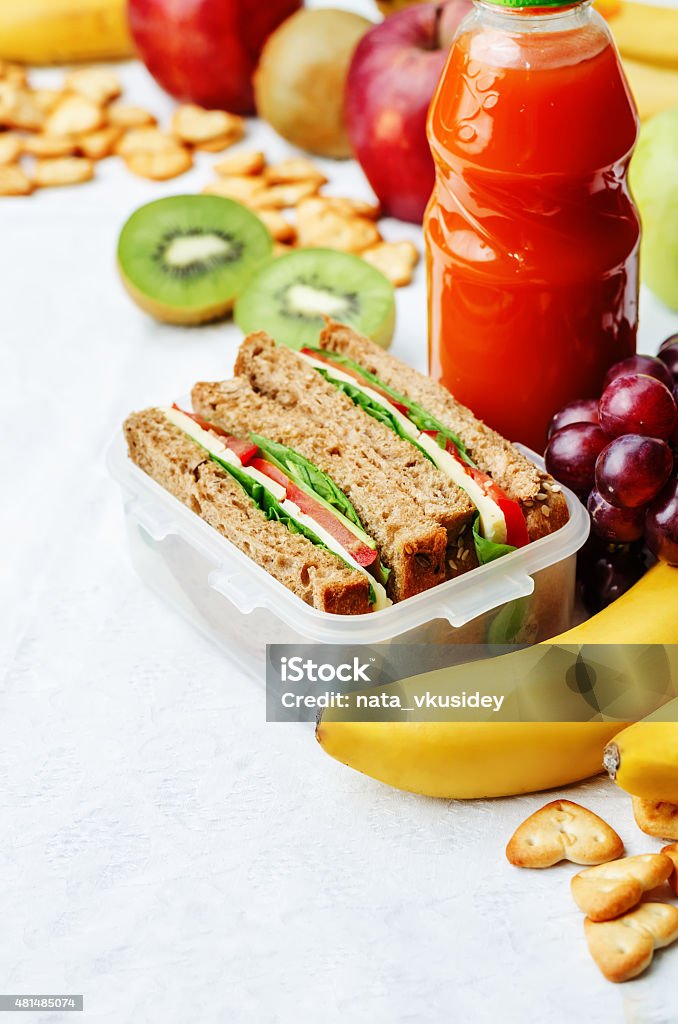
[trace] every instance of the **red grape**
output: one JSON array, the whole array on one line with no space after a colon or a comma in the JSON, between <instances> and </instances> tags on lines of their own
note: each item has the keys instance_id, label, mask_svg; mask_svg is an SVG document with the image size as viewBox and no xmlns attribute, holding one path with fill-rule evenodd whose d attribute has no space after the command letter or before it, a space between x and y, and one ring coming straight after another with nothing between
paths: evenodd
<instances>
[{"instance_id":1,"label":"red grape","mask_svg":"<svg viewBox=\"0 0 678 1024\"><path fill-rule=\"evenodd\" d=\"M578 560L578 574L581 585L581 595L586 608L590 614L594 614L614 601L624 593L644 575L646 568L641 554L636 545L615 546L604 542L592 534L580 552L582 558Z\"/></svg>"},{"instance_id":2,"label":"red grape","mask_svg":"<svg viewBox=\"0 0 678 1024\"><path fill-rule=\"evenodd\" d=\"M559 430L551 437L545 452L545 464L548 471L558 480L581 496L585 495L594 484L595 465L597 457L609 441L599 426L591 423L572 423Z\"/></svg>"},{"instance_id":3,"label":"red grape","mask_svg":"<svg viewBox=\"0 0 678 1024\"><path fill-rule=\"evenodd\" d=\"M644 508L636 509L625 509L616 507L608 503L601 495L598 490L594 488L588 498L587 507L591 517L593 531L601 538L612 543L629 543L638 539L643 535L645 524L645 512Z\"/></svg>"},{"instance_id":4,"label":"red grape","mask_svg":"<svg viewBox=\"0 0 678 1024\"><path fill-rule=\"evenodd\" d=\"M675 448L678 449L678 420L677 418L674 428L670 437L670 439ZM678 406L678 380L673 389L673 395L677 408Z\"/></svg>"},{"instance_id":5,"label":"red grape","mask_svg":"<svg viewBox=\"0 0 678 1024\"><path fill-rule=\"evenodd\" d=\"M647 508L645 528L645 537L650 550L660 559L678 567L678 479L673 478Z\"/></svg>"},{"instance_id":6,"label":"red grape","mask_svg":"<svg viewBox=\"0 0 678 1024\"><path fill-rule=\"evenodd\" d=\"M634 374L615 378L604 391L599 404L599 414L601 427L609 436L614 437L630 433L659 438L666 440L672 433L677 416L676 404L669 388L655 378L645 374Z\"/></svg>"},{"instance_id":7,"label":"red grape","mask_svg":"<svg viewBox=\"0 0 678 1024\"><path fill-rule=\"evenodd\" d=\"M658 357L666 366L674 378L678 379L678 334L674 334L665 340L662 344L658 353Z\"/></svg>"},{"instance_id":8,"label":"red grape","mask_svg":"<svg viewBox=\"0 0 678 1024\"><path fill-rule=\"evenodd\" d=\"M567 404L554 415L549 426L547 435L549 439L559 430L570 424L585 422L598 424L598 401L594 399L573 400Z\"/></svg>"},{"instance_id":9,"label":"red grape","mask_svg":"<svg viewBox=\"0 0 678 1024\"><path fill-rule=\"evenodd\" d=\"M603 382L602 390L604 391L613 380L621 376L643 374L651 376L659 380L670 388L673 383L672 377L663 361L656 357L645 355L635 354L616 363L608 370Z\"/></svg>"},{"instance_id":10,"label":"red grape","mask_svg":"<svg viewBox=\"0 0 678 1024\"><path fill-rule=\"evenodd\" d=\"M648 503L656 496L670 477L673 467L673 458L670 448L664 441L635 434L628 434L615 439L602 451L597 460L595 474L596 488L608 503L621 508L637 508Z\"/></svg>"}]
</instances>

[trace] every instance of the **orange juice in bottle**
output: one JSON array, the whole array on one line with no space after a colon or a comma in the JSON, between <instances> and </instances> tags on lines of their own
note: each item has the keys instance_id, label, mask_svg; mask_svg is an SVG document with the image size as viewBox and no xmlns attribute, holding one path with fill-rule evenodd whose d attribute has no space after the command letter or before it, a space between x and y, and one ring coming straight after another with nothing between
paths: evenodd
<instances>
[{"instance_id":1,"label":"orange juice in bottle","mask_svg":"<svg viewBox=\"0 0 678 1024\"><path fill-rule=\"evenodd\" d=\"M638 117L608 28L588 2L564 4L554 0L475 0L474 10L460 25L429 113L428 135L436 167L436 183L424 220L428 263L430 373L479 416L510 439L543 451L550 416L572 398L597 396L607 367L635 351L637 316L639 220L626 183L627 167L637 137Z\"/></svg>"}]
</instances>

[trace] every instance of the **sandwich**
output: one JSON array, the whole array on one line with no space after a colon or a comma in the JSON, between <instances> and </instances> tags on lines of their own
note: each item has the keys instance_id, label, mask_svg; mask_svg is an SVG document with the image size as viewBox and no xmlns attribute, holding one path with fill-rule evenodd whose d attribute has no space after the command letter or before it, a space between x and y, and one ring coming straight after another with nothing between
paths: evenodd
<instances>
[{"instance_id":1,"label":"sandwich","mask_svg":"<svg viewBox=\"0 0 678 1024\"><path fill-rule=\"evenodd\" d=\"M363 435L351 430L343 416L334 416L327 408L321 421L314 420L297 406L291 408L253 390L247 379L237 376L224 382L196 384L192 392L192 405L198 414L231 434L246 433L256 442L261 435L276 443L290 447L334 481L354 507L365 529L377 544L383 561L390 571L387 589L392 600L401 601L446 580L447 530L426 509L426 502L419 502L405 469L403 473L391 474L389 466ZM462 515L457 507L450 505L449 518L456 518L458 532L470 519L472 510L465 506ZM403 453L411 461L407 448Z\"/></svg>"},{"instance_id":2,"label":"sandwich","mask_svg":"<svg viewBox=\"0 0 678 1024\"><path fill-rule=\"evenodd\" d=\"M300 408L317 423L342 413L356 430L369 436L375 450L386 460L386 438L400 447L396 473L408 472L407 458L419 473L423 465L436 483L438 500L444 493L449 505L441 516L439 506L431 510L441 524L450 527L449 510L454 507L457 521L448 538L448 575L452 576L493 560L559 529L568 519L567 505L558 483L452 397L446 389L408 367L346 326L328 321L316 345L296 353L280 348L262 333L246 338L236 359L236 372L248 378L253 389L292 409ZM450 505L450 496L456 493L454 506Z\"/></svg>"},{"instance_id":3,"label":"sandwich","mask_svg":"<svg viewBox=\"0 0 678 1024\"><path fill-rule=\"evenodd\" d=\"M266 438L235 437L201 417L175 407L150 409L130 415L124 425L129 455L140 468L301 599L321 611L340 614L363 614L386 607L391 603L384 589L390 573L381 562L376 543L365 531L351 502L329 477L298 453Z\"/></svg>"},{"instance_id":4,"label":"sandwich","mask_svg":"<svg viewBox=\"0 0 678 1024\"><path fill-rule=\"evenodd\" d=\"M245 338L237 354L234 380L196 383L192 393L193 412L171 406L131 414L124 426L129 455L136 465L302 600L322 612L358 615L381 610L554 532L568 520L566 499L552 478L460 404L444 388L406 366L348 327L328 321L316 345L294 353L260 331Z\"/></svg>"}]
</instances>

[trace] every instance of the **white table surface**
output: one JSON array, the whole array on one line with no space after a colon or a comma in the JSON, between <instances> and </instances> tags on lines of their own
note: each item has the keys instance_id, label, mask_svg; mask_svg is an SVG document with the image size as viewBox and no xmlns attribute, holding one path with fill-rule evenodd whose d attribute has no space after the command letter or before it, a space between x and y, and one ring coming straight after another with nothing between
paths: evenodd
<instances>
[{"instance_id":1,"label":"white table surface","mask_svg":"<svg viewBox=\"0 0 678 1024\"><path fill-rule=\"evenodd\" d=\"M84 992L87 1020L95 1022L328 1022L376 1024L435 1022L560 1022L667 1024L678 1020L675 986L678 950L661 953L645 977L619 988L605 982L585 950L581 918L568 893L569 866L534 874L509 867L502 850L515 825L546 801L543 796L469 803L436 801L398 793L334 763L314 742L311 726L266 725L263 690L241 675L226 659L146 591L134 574L126 554L120 499L102 464L105 446L128 411L182 394L194 380L228 376L240 334L231 323L190 330L157 325L131 305L117 279L113 260L117 235L125 216L145 200L202 187L214 158L204 154L189 176L161 185L133 178L114 159L101 164L97 182L77 188L45 191L27 200L0 200L0 372L2 435L0 691L0 992ZM421 368L425 366L425 288L421 267L415 285L398 293L398 328L393 352ZM620 829L631 853L659 848L633 826L629 801L614 786L598 781L569 791ZM649 351L678 325L678 318L644 294L639 348ZM140 66L122 69L130 97L163 115L172 108ZM369 194L356 164L326 164L337 194ZM287 147L261 124L252 123L248 140L277 158ZM387 221L387 236L418 238L418 230ZM55 1024L73 1017L54 1013L26 1018Z\"/></svg>"}]
</instances>

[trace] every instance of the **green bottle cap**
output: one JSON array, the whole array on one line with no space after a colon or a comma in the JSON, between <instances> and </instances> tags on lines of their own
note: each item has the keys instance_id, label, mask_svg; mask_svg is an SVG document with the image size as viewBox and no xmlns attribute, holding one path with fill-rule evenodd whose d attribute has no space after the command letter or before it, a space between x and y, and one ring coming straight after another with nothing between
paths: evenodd
<instances>
[{"instance_id":1,"label":"green bottle cap","mask_svg":"<svg viewBox=\"0 0 678 1024\"><path fill-rule=\"evenodd\" d=\"M548 8L569 7L576 6L578 0L483 0L483 2L503 7L516 9L531 8ZM584 0L579 0L579 2L584 2Z\"/></svg>"}]
</instances>

